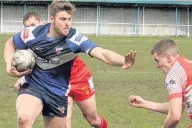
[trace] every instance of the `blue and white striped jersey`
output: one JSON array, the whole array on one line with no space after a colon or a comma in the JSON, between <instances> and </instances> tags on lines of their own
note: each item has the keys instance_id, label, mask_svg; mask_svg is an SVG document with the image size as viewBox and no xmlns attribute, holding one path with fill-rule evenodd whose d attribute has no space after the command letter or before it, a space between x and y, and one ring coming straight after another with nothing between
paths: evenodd
<instances>
[{"instance_id":1,"label":"blue and white striped jersey","mask_svg":"<svg viewBox=\"0 0 192 128\"><path fill-rule=\"evenodd\" d=\"M47 24L36 27L30 27L26 28L21 32L17 34L13 37L13 41L17 49L30 49L37 55L36 60L36 64L31 74L30 74L25 77L30 86L47 91L48 91L56 95L62 96L67 95L69 90L68 90L71 71L73 63L74 60L77 55L77 53L83 52L89 54L91 50L97 46L90 40L87 37L77 33L75 29L71 28L67 37L65 37L54 39L47 37L48 32L50 27L50 24Z\"/></svg>"}]
</instances>

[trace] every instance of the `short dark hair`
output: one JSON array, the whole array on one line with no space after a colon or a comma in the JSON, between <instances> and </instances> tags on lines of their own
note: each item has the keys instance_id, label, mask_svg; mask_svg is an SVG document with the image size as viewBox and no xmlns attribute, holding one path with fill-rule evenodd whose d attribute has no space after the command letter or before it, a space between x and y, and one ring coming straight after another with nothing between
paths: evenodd
<instances>
[{"instance_id":1,"label":"short dark hair","mask_svg":"<svg viewBox=\"0 0 192 128\"><path fill-rule=\"evenodd\" d=\"M25 21L29 20L29 18L34 17L35 17L36 20L40 22L42 18L41 17L38 13L34 12L29 12L24 16L23 21L23 25Z\"/></svg>"},{"instance_id":2,"label":"short dark hair","mask_svg":"<svg viewBox=\"0 0 192 128\"><path fill-rule=\"evenodd\" d=\"M67 1L61 0L54 0L50 5L50 10L49 15L54 16L59 12L61 11L65 11L70 14L72 14L76 9L75 5L74 5Z\"/></svg>"},{"instance_id":3,"label":"short dark hair","mask_svg":"<svg viewBox=\"0 0 192 128\"><path fill-rule=\"evenodd\" d=\"M151 51L152 56L154 53L157 53L157 55L165 55L169 53L167 52L171 52L173 54L179 54L179 50L176 45L176 44L173 40L169 39L164 39L160 40L156 45L155 44Z\"/></svg>"}]
</instances>

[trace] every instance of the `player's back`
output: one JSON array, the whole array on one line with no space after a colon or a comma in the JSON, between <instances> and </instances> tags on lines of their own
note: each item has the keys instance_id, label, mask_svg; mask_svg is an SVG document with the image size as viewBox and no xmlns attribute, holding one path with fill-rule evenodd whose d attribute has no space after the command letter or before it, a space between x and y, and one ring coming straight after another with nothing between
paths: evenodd
<instances>
[{"instance_id":1,"label":"player's back","mask_svg":"<svg viewBox=\"0 0 192 128\"><path fill-rule=\"evenodd\" d=\"M178 61L181 66L184 70L186 75L186 84L185 88L189 88L187 87L191 85L192 87L192 60L190 60L182 56L182 57L179 58Z\"/></svg>"},{"instance_id":2,"label":"player's back","mask_svg":"<svg viewBox=\"0 0 192 128\"><path fill-rule=\"evenodd\" d=\"M185 76L186 80L184 89L182 90L184 90L183 93L183 101L185 104L188 114L189 117L192 121L192 99L191 101L192 93L191 95L192 87L192 60L190 60L184 57L180 57L178 60L179 63L184 70L185 72Z\"/></svg>"}]
</instances>

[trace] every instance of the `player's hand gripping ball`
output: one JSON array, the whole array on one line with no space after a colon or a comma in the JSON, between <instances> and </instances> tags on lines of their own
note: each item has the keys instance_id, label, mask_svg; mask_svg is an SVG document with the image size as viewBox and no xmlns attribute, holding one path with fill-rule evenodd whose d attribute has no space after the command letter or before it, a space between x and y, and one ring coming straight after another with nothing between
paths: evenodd
<instances>
[{"instance_id":1,"label":"player's hand gripping ball","mask_svg":"<svg viewBox=\"0 0 192 128\"><path fill-rule=\"evenodd\" d=\"M28 69L32 69L34 67L35 63L35 57L33 53L29 50L17 50L14 55L12 59L12 62L11 63L13 67L15 67L18 72L22 72L28 70Z\"/></svg>"}]
</instances>

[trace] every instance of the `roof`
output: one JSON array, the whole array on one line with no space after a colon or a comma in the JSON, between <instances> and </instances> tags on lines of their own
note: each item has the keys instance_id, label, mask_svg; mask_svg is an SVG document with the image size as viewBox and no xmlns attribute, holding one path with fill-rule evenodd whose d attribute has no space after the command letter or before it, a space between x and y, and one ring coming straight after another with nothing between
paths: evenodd
<instances>
[{"instance_id":1,"label":"roof","mask_svg":"<svg viewBox=\"0 0 192 128\"><path fill-rule=\"evenodd\" d=\"M182 5L192 5L192 0L187 1L181 0L160 0L162 1L158 0L145 0L147 1L143 0L69 0L67 1L78 2L86 2L101 3L125 3L130 4L128 3L141 4L167 4Z\"/></svg>"},{"instance_id":2,"label":"roof","mask_svg":"<svg viewBox=\"0 0 192 128\"><path fill-rule=\"evenodd\" d=\"M69 0L67 1L73 2L79 4L77 3L85 4L87 3L92 4L96 3L97 4L145 4L162 5L192 5L192 0L145 0L147 1L143 0ZM0 0L1 3L6 3L19 4L28 3L37 4L42 3L40 4L45 3L43 4L48 3L49 3L53 1L54 0L40 0L42 1L36 0Z\"/></svg>"}]
</instances>

